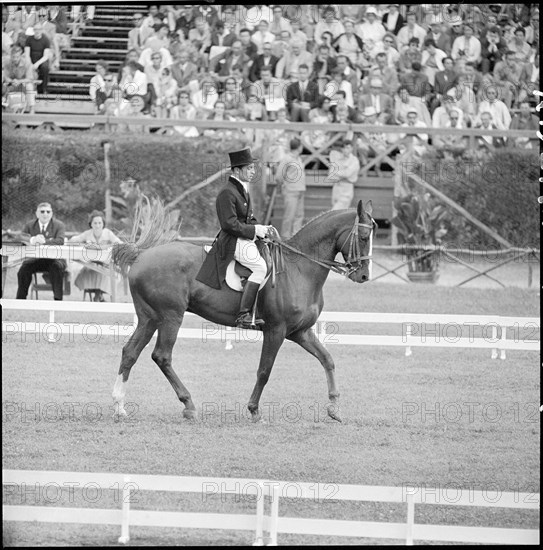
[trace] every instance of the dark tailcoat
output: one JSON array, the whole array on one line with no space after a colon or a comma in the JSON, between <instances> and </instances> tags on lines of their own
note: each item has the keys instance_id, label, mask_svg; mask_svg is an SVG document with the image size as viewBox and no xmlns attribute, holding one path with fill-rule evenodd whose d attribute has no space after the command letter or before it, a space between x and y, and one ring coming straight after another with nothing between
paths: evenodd
<instances>
[{"instance_id":1,"label":"dark tailcoat","mask_svg":"<svg viewBox=\"0 0 543 550\"><path fill-rule=\"evenodd\" d=\"M226 184L219 193L216 200L216 207L221 229L215 240L211 249L207 255L196 279L201 282L213 288L220 289L225 278L228 265L234 257L236 243L238 238L253 240L255 236L255 226L258 222L253 214L250 197L245 191L241 183L235 178L231 176Z\"/></svg>"}]
</instances>

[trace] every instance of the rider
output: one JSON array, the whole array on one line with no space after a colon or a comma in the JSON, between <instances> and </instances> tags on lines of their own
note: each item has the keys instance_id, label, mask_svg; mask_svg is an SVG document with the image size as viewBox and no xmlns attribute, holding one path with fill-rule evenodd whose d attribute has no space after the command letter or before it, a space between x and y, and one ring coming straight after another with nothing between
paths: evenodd
<instances>
[{"instance_id":1,"label":"rider","mask_svg":"<svg viewBox=\"0 0 543 550\"><path fill-rule=\"evenodd\" d=\"M215 288L220 289L226 275L226 269L233 258L252 271L245 285L236 322L236 327L249 328L264 324L263 319L256 319L253 326L251 313L255 303L260 285L265 278L267 269L266 263L260 254L255 243L256 238L264 238L267 234L269 226L259 225L253 214L249 192L249 185L255 174L255 160L249 147L229 154L232 173L227 183L218 194L216 201L216 207L221 229L196 278L197 280Z\"/></svg>"}]
</instances>

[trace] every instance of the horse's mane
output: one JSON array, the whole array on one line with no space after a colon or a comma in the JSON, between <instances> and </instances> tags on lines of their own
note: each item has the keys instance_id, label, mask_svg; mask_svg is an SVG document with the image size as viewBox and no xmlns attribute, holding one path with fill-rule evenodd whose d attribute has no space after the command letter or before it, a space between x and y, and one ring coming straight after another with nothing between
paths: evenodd
<instances>
[{"instance_id":1,"label":"horse's mane","mask_svg":"<svg viewBox=\"0 0 543 550\"><path fill-rule=\"evenodd\" d=\"M304 230L310 225L317 221L318 220L333 212L337 212L337 209L336 211L332 210L327 210L329 211L322 212L316 215L307 221L289 240L294 240L298 237L299 237L301 233L305 232Z\"/></svg>"},{"instance_id":2,"label":"horse's mane","mask_svg":"<svg viewBox=\"0 0 543 550\"><path fill-rule=\"evenodd\" d=\"M112 261L124 272L134 263L141 251L168 243L177 239L180 225L175 216L168 212L162 201L158 198L154 198L152 202L143 194L136 206L134 221L128 242L114 245L112 251Z\"/></svg>"}]
</instances>

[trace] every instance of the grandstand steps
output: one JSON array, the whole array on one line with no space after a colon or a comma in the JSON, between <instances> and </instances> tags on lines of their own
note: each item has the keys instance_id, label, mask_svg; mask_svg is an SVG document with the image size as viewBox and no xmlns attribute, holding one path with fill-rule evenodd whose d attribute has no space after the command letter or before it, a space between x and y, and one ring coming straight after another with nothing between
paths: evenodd
<instances>
[{"instance_id":1,"label":"grandstand steps","mask_svg":"<svg viewBox=\"0 0 543 550\"><path fill-rule=\"evenodd\" d=\"M88 97L89 89L89 82L63 82L50 82L48 86L48 95L54 95L59 98L68 98L64 96L67 96L71 98L75 96L81 96Z\"/></svg>"},{"instance_id":2,"label":"grandstand steps","mask_svg":"<svg viewBox=\"0 0 543 550\"><path fill-rule=\"evenodd\" d=\"M63 70L59 71L50 71L50 84L58 82L74 82L76 83L82 80L89 81L95 74L95 70L89 71L84 71L80 70L74 71Z\"/></svg>"},{"instance_id":3,"label":"grandstand steps","mask_svg":"<svg viewBox=\"0 0 543 550\"><path fill-rule=\"evenodd\" d=\"M97 49L105 49L109 50L114 49L121 49L125 54L128 46L128 38L119 38L99 36L76 36L78 37L71 37L72 47L79 49L79 47Z\"/></svg>"},{"instance_id":4,"label":"grandstand steps","mask_svg":"<svg viewBox=\"0 0 543 550\"><path fill-rule=\"evenodd\" d=\"M89 37L102 36L111 36L115 38L121 38L126 39L128 32L126 26L109 26L107 25L103 26L91 25L87 25L84 30L84 35Z\"/></svg>"},{"instance_id":5,"label":"grandstand steps","mask_svg":"<svg viewBox=\"0 0 543 550\"><path fill-rule=\"evenodd\" d=\"M80 73L91 72L93 76L95 73L96 59L62 59L60 65L61 72L75 72ZM117 73L121 65L121 60L107 60L108 65L111 72Z\"/></svg>"},{"instance_id":6,"label":"grandstand steps","mask_svg":"<svg viewBox=\"0 0 543 550\"><path fill-rule=\"evenodd\" d=\"M79 48L68 51L63 59L73 60L74 59L85 59L95 64L98 59L124 61L127 50L119 50L117 49L113 50L105 48L79 47Z\"/></svg>"}]
</instances>

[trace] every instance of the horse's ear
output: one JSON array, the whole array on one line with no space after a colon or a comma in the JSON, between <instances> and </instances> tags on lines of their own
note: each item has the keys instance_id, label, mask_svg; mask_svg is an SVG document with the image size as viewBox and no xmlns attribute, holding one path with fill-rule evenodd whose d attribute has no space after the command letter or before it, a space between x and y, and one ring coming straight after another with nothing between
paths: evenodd
<instances>
[{"instance_id":1,"label":"horse's ear","mask_svg":"<svg viewBox=\"0 0 543 550\"><path fill-rule=\"evenodd\" d=\"M363 218L363 213L364 211L363 204L362 200L359 200L357 207L357 213L359 218Z\"/></svg>"},{"instance_id":2,"label":"horse's ear","mask_svg":"<svg viewBox=\"0 0 543 550\"><path fill-rule=\"evenodd\" d=\"M369 214L371 217L373 210L372 202L370 199L366 204L365 210L367 214Z\"/></svg>"}]
</instances>

